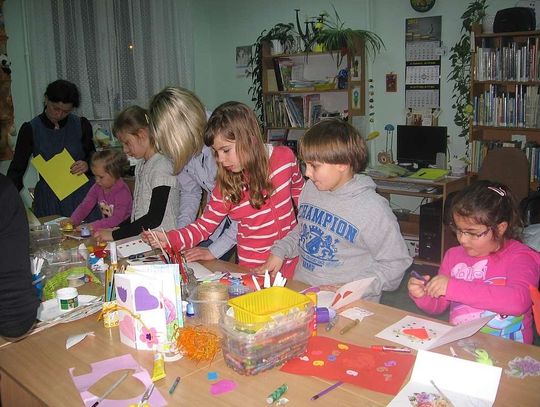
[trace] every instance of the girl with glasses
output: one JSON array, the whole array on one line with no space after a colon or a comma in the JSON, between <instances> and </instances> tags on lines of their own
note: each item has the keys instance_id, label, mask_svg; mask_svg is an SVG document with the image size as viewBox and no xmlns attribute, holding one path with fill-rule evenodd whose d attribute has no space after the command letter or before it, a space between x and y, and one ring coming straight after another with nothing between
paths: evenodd
<instances>
[{"instance_id":1,"label":"girl with glasses","mask_svg":"<svg viewBox=\"0 0 540 407\"><path fill-rule=\"evenodd\" d=\"M480 331L520 342L532 343L533 337L531 307L532 303L529 291L530 284L537 288L540 276L540 255L520 241L522 224L515 199L511 192L505 185L489 181L479 181L459 192L453 200L451 211L452 222L451 227L455 232L460 246L449 249L445 254L438 273L435 277L426 276L422 279L411 277L408 282L409 295L420 309L432 314L441 314L450 306L449 321L455 325L493 314L493 319L484 326Z\"/></svg>"}]
</instances>

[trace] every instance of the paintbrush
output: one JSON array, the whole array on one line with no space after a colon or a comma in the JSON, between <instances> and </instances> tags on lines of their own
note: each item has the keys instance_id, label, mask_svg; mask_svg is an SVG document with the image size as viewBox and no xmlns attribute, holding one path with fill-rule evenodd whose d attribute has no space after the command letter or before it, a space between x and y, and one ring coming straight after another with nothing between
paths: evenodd
<instances>
[{"instance_id":1,"label":"paintbrush","mask_svg":"<svg viewBox=\"0 0 540 407\"><path fill-rule=\"evenodd\" d=\"M453 403L450 400L439 388L432 379L430 382L437 391L442 398L447 403L448 407L455 407Z\"/></svg>"}]
</instances>

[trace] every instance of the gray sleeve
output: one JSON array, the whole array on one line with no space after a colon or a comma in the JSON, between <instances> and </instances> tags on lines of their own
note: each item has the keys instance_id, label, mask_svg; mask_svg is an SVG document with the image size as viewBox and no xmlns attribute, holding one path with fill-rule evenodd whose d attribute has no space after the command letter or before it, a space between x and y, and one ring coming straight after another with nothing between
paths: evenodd
<instances>
[{"instance_id":1,"label":"gray sleeve","mask_svg":"<svg viewBox=\"0 0 540 407\"><path fill-rule=\"evenodd\" d=\"M275 242L271 249L271 253L283 259L289 259L297 257L299 254L299 238L300 228L298 224L283 238Z\"/></svg>"},{"instance_id":2,"label":"gray sleeve","mask_svg":"<svg viewBox=\"0 0 540 407\"><path fill-rule=\"evenodd\" d=\"M237 236L238 228L237 222L232 221L230 225L224 230L223 234L210 245L207 247L217 260L226 253L232 248L236 245Z\"/></svg>"},{"instance_id":3,"label":"gray sleeve","mask_svg":"<svg viewBox=\"0 0 540 407\"><path fill-rule=\"evenodd\" d=\"M368 214L362 222L362 236L365 236L363 243L367 248L374 259L372 271L377 277L377 279L373 288L378 295L382 291L392 291L398 288L405 272L412 262L412 258L410 256L404 240L401 234L397 220L388 207L384 208L381 204L378 209Z\"/></svg>"},{"instance_id":4,"label":"gray sleeve","mask_svg":"<svg viewBox=\"0 0 540 407\"><path fill-rule=\"evenodd\" d=\"M177 227L181 228L194 222L197 216L198 210L200 206L202 194L202 189L197 181L187 170L186 166L177 176L180 192L180 203L179 214L177 218Z\"/></svg>"}]
</instances>

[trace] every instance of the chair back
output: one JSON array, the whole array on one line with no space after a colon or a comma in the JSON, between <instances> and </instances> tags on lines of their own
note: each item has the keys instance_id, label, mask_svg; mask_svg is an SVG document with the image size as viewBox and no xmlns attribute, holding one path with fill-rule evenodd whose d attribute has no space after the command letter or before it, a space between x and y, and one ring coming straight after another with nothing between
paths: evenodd
<instances>
[{"instance_id":1,"label":"chair back","mask_svg":"<svg viewBox=\"0 0 540 407\"><path fill-rule=\"evenodd\" d=\"M529 163L527 157L524 152L520 149L512 147L503 147L490 150L485 157L478 174L478 180L487 180L502 183L509 187L515 196L519 205L528 195L530 188L530 176Z\"/></svg>"}]
</instances>

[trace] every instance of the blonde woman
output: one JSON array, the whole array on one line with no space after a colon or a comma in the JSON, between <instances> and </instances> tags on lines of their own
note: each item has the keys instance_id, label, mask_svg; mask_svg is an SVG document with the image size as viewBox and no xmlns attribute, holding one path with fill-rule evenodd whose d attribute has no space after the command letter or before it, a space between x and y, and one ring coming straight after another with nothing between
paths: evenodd
<instances>
[{"instance_id":1,"label":"blonde woman","mask_svg":"<svg viewBox=\"0 0 540 407\"><path fill-rule=\"evenodd\" d=\"M196 219L201 201L203 190L207 192L207 200L215 186L217 167L212 148L204 145L204 133L206 125L206 115L204 107L196 95L189 90L178 87L167 87L153 97L149 105L150 131L161 153L173 160L174 171L178 177L180 192L180 210L176 225L181 228L188 225ZM208 260L219 258L228 259L230 250L236 245L237 225L226 217L207 240L203 241L196 247L188 249L185 253L187 261Z\"/></svg>"}]
</instances>

